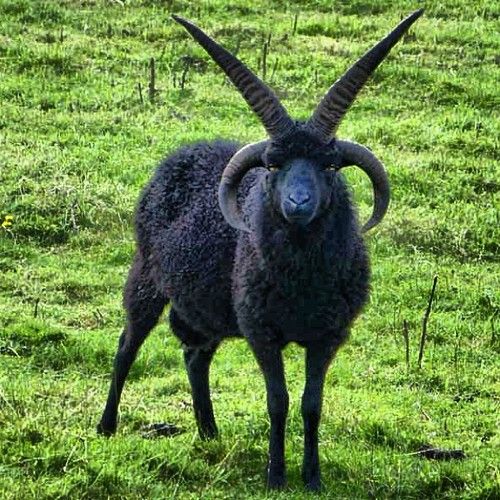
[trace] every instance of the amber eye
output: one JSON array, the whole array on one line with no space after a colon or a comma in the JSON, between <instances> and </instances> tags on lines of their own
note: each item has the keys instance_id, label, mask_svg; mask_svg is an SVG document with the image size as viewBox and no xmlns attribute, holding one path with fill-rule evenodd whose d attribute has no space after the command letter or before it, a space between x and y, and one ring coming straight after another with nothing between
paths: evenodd
<instances>
[{"instance_id":1,"label":"amber eye","mask_svg":"<svg viewBox=\"0 0 500 500\"><path fill-rule=\"evenodd\" d=\"M268 168L269 171L272 172L277 172L279 169L280 168L276 165L269 165Z\"/></svg>"}]
</instances>

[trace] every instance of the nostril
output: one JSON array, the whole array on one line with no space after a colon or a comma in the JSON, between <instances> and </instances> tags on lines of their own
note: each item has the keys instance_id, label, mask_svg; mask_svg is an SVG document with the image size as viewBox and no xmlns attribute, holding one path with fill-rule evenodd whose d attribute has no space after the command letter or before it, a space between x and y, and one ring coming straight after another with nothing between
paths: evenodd
<instances>
[{"instance_id":1,"label":"nostril","mask_svg":"<svg viewBox=\"0 0 500 500\"><path fill-rule=\"evenodd\" d=\"M289 194L289 200L293 202L296 205L301 205L306 203L310 200L310 196L311 195L307 194L293 193L295 194Z\"/></svg>"}]
</instances>

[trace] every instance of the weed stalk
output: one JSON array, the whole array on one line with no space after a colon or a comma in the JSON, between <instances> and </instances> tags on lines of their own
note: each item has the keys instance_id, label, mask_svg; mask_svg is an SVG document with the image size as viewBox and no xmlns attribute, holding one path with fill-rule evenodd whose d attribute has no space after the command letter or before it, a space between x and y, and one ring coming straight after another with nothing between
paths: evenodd
<instances>
[{"instance_id":1,"label":"weed stalk","mask_svg":"<svg viewBox=\"0 0 500 500\"><path fill-rule=\"evenodd\" d=\"M430 292L428 304L423 318L422 325L422 332L420 342L418 361L418 368L421 369L426 339L427 337L427 328L428 320L430 315L436 287L437 286L438 276L436 275L433 280L433 284Z\"/></svg>"}]
</instances>

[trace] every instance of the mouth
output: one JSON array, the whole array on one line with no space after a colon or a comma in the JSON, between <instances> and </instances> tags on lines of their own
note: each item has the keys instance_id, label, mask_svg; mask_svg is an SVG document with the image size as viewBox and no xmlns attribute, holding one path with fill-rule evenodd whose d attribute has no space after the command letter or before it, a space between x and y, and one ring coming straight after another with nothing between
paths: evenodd
<instances>
[{"instance_id":1,"label":"mouth","mask_svg":"<svg viewBox=\"0 0 500 500\"><path fill-rule=\"evenodd\" d=\"M286 221L291 225L304 227L308 225L311 221L312 217L310 213L304 214L297 213L293 214L284 214Z\"/></svg>"},{"instance_id":2,"label":"mouth","mask_svg":"<svg viewBox=\"0 0 500 500\"><path fill-rule=\"evenodd\" d=\"M295 226L299 226L303 227L308 225L313 219L315 215L316 210L314 208L314 204L310 203L307 203L299 205L292 203L285 199L281 206L281 211L282 215L286 221L290 224Z\"/></svg>"},{"instance_id":3,"label":"mouth","mask_svg":"<svg viewBox=\"0 0 500 500\"><path fill-rule=\"evenodd\" d=\"M282 210L282 213L285 219L291 224L295 225L304 226L308 224L313 218L314 212L310 210L310 207L291 206L285 205Z\"/></svg>"}]
</instances>

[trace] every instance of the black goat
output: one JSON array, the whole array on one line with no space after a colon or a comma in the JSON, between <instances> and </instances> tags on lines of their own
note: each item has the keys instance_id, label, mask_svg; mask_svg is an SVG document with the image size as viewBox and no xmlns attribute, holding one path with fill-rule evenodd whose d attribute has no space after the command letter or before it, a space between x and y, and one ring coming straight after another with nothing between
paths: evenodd
<instances>
[{"instance_id":1,"label":"black goat","mask_svg":"<svg viewBox=\"0 0 500 500\"><path fill-rule=\"evenodd\" d=\"M391 33L372 48L331 87L308 122L293 122L273 92L236 58L191 23L174 15L226 73L264 124L270 139L243 147L223 141L186 146L164 161L143 193L136 214L137 251L125 290L124 302L129 322L120 338L109 396L97 431L109 435L116 431L118 405L126 376L144 339L155 325L169 300L171 329L182 342L197 424L202 438L217 435L209 389L209 364L221 340L231 336L246 337L265 377L268 409L271 423L269 451L268 486L281 488L285 483L284 441L288 402L281 349L291 341L306 348L306 382L302 400L305 446L302 476L308 489L320 488L318 436L324 378L334 354L347 337L349 327L368 298L369 263L353 205L339 169L354 164L368 174L374 187L374 211L364 230L369 229L382 220L389 202L389 185L383 165L366 147L332 137L351 103L372 72L422 13L420 9L401 22Z\"/></svg>"}]
</instances>

